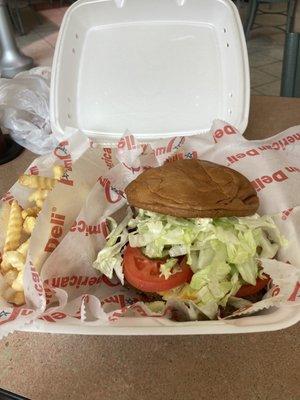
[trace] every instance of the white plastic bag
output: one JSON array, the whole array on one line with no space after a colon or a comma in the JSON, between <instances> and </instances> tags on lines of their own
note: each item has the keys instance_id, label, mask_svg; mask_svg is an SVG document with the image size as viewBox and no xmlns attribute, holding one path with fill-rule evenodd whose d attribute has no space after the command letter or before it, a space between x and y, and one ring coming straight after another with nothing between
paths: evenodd
<instances>
[{"instance_id":1,"label":"white plastic bag","mask_svg":"<svg viewBox=\"0 0 300 400\"><path fill-rule=\"evenodd\" d=\"M51 70L49 67L38 67L18 74L12 79L0 78L0 126L4 133L9 133L15 141L32 152L39 154L45 154L50 152L57 144L57 140L54 136L51 130L50 123L49 102Z\"/></svg>"}]
</instances>

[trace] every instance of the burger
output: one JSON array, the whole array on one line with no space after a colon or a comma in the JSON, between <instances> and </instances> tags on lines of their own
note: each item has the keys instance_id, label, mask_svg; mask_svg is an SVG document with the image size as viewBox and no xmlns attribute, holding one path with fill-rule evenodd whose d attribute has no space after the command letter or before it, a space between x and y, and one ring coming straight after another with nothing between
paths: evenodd
<instances>
[{"instance_id":1,"label":"burger","mask_svg":"<svg viewBox=\"0 0 300 400\"><path fill-rule=\"evenodd\" d=\"M125 192L130 208L124 220L118 225L113 219L109 219L111 230L105 246L99 253L93 266L111 279L115 273L122 283L132 286L140 292L158 295L163 302L172 299L194 303L205 317L213 319L227 306L230 299L261 295L270 278L264 274L259 259L264 258L273 258L284 241L271 216L258 216L259 199L249 180L239 172L224 166L204 160L186 159L167 163L162 166L146 170L142 173L126 187Z\"/></svg>"}]
</instances>

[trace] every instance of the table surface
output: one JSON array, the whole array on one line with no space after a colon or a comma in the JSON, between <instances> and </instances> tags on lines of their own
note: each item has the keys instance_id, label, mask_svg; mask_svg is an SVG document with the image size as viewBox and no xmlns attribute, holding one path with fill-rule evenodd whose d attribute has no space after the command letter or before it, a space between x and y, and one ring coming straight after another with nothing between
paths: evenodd
<instances>
[{"instance_id":1,"label":"table surface","mask_svg":"<svg viewBox=\"0 0 300 400\"><path fill-rule=\"evenodd\" d=\"M38 399L64 399L151 400L201 399L224 400L238 398L242 400L300 400L299 370L300 366L299 348L300 344L299 324L282 331L253 334L207 336L113 337L43 334L16 332L0 341L0 387L26 396L33 400ZM292 126L300 124L300 99L288 99L272 97L252 97L248 129L245 134L248 139L268 137ZM35 156L29 152L25 152L17 159L0 167L0 194L7 190Z\"/></svg>"}]
</instances>

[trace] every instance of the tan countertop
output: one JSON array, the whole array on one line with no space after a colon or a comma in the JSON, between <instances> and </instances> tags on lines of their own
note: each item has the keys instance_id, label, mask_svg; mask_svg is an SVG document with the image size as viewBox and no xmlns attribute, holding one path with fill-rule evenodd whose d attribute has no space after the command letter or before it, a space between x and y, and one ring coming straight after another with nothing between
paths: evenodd
<instances>
[{"instance_id":1,"label":"tan countertop","mask_svg":"<svg viewBox=\"0 0 300 400\"><path fill-rule=\"evenodd\" d=\"M212 336L111 337L22 333L15 333L0 341L0 387L26 396L33 400L40 399L53 399L154 400L200 400L204 399L219 400L300 400L299 372L300 368L300 333L299 324L283 331L255 334ZM245 134L247 138L264 138L300 123L300 99L287 99L272 97L252 97L249 126ZM0 194L7 190L34 157L31 153L25 152L17 159L0 167Z\"/></svg>"}]
</instances>

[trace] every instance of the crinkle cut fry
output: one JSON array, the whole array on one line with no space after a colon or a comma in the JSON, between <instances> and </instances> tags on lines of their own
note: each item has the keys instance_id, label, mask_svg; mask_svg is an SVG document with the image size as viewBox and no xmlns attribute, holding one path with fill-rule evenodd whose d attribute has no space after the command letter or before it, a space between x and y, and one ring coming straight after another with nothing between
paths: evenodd
<instances>
[{"instance_id":1,"label":"crinkle cut fry","mask_svg":"<svg viewBox=\"0 0 300 400\"><path fill-rule=\"evenodd\" d=\"M24 186L28 187L32 189L44 189L51 190L54 186L56 182L56 179L37 175L25 175L27 174L23 175L19 178L19 183Z\"/></svg>"},{"instance_id":2,"label":"crinkle cut fry","mask_svg":"<svg viewBox=\"0 0 300 400\"><path fill-rule=\"evenodd\" d=\"M23 221L21 212L22 212L21 208L17 202L15 199L12 203L9 218L4 249L4 253L7 251L14 250L18 248L20 244L20 243Z\"/></svg>"}]
</instances>

